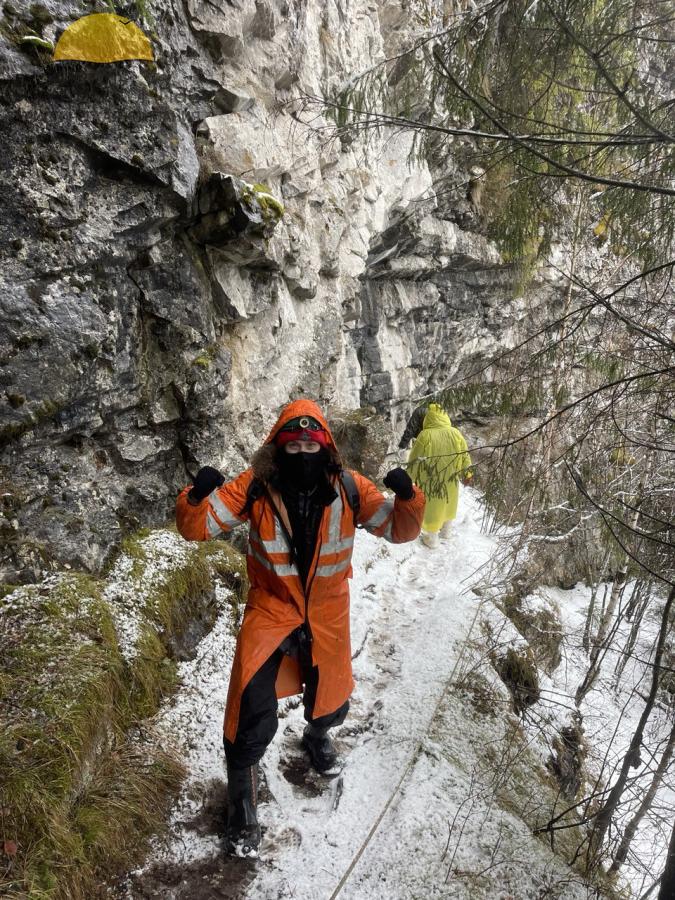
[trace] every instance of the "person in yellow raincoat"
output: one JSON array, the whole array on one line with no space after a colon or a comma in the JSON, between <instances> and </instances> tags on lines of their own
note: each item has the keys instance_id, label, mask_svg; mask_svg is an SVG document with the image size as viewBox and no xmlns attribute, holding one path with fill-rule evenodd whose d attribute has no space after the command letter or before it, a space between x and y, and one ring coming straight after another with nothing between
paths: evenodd
<instances>
[{"instance_id":1,"label":"person in yellow raincoat","mask_svg":"<svg viewBox=\"0 0 675 900\"><path fill-rule=\"evenodd\" d=\"M431 403L424 419L423 428L415 441L408 459L409 473L413 480L424 492L427 498L422 528L422 541L431 549L439 544L439 537L446 538L450 536L452 522L456 516L460 481L467 485L472 478L471 463L466 441L460 431L452 425L450 418L437 404Z\"/></svg>"}]
</instances>

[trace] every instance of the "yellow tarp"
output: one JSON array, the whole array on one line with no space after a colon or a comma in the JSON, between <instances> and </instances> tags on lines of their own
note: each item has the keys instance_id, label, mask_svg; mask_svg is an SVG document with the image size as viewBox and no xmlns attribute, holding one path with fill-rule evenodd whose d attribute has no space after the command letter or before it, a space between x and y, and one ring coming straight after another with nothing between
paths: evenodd
<instances>
[{"instance_id":1,"label":"yellow tarp","mask_svg":"<svg viewBox=\"0 0 675 900\"><path fill-rule=\"evenodd\" d=\"M117 15L108 13L97 13L82 17L71 24L62 34L54 51L54 60L76 60L100 63L107 63L135 59L150 60L154 59L150 41L140 28L129 20Z\"/></svg>"}]
</instances>

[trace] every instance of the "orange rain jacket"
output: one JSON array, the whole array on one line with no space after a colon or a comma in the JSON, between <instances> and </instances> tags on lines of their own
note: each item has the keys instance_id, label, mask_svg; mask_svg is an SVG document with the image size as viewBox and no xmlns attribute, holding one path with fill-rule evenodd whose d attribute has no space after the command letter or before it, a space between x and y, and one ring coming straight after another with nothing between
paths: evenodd
<instances>
[{"instance_id":1,"label":"orange rain jacket","mask_svg":"<svg viewBox=\"0 0 675 900\"><path fill-rule=\"evenodd\" d=\"M332 713L348 699L353 688L350 639L348 578L352 575L351 560L355 528L353 513L337 475L331 480L338 495L334 502L324 509L306 589L302 583L296 565L290 562L289 547L274 506L290 534L290 522L279 492L266 482L264 492L244 512L249 484L260 474L255 464L232 481L218 488L196 506L188 504L188 485L177 499L177 526L183 537L189 540L208 540L244 522L250 522L247 561L250 588L232 668L224 724L225 738L235 741L242 693L251 678L291 632L307 621L312 639L312 661L320 671L313 716L318 717ZM361 499L357 522L371 533L396 544L411 541L419 534L425 506L424 494L417 486L411 500L387 500L369 479L352 472ZM340 459L326 420L315 403L308 400L298 400L286 405L258 455L267 449L268 454L277 431L291 419L303 415L315 417L327 431L332 457ZM302 688L298 660L284 656L275 687L278 698L301 692Z\"/></svg>"}]
</instances>

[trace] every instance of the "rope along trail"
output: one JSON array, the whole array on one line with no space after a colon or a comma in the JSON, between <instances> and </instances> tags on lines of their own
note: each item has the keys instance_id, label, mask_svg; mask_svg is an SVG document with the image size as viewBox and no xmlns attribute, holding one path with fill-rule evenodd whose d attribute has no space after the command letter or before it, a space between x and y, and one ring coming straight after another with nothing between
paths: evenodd
<instances>
[{"instance_id":1,"label":"rope along trail","mask_svg":"<svg viewBox=\"0 0 675 900\"><path fill-rule=\"evenodd\" d=\"M416 763L423 745L424 739L428 733L439 710L448 688L452 682L463 658L472 632L483 604L482 599L477 607L454 666L449 676L445 681L427 725L417 742L406 764L402 775L374 823L330 897L329 900L334 900L338 897L377 831L393 801L400 792L402 786Z\"/></svg>"}]
</instances>

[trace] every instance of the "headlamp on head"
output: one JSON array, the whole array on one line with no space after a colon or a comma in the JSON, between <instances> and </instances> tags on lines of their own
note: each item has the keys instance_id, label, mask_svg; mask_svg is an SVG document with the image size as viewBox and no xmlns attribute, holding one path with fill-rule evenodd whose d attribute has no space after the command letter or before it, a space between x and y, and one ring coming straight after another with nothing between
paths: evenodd
<instances>
[{"instance_id":1,"label":"headlamp on head","mask_svg":"<svg viewBox=\"0 0 675 900\"><path fill-rule=\"evenodd\" d=\"M290 420L279 430L283 432L288 431L299 431L306 430L318 432L324 430L322 425L318 421L311 417L306 416L302 416Z\"/></svg>"},{"instance_id":2,"label":"headlamp on head","mask_svg":"<svg viewBox=\"0 0 675 900\"><path fill-rule=\"evenodd\" d=\"M293 441L304 441L315 442L324 447L328 447L328 438L327 433L322 425L315 419L309 416L302 416L289 420L279 431L274 439L277 446L281 447Z\"/></svg>"}]
</instances>

